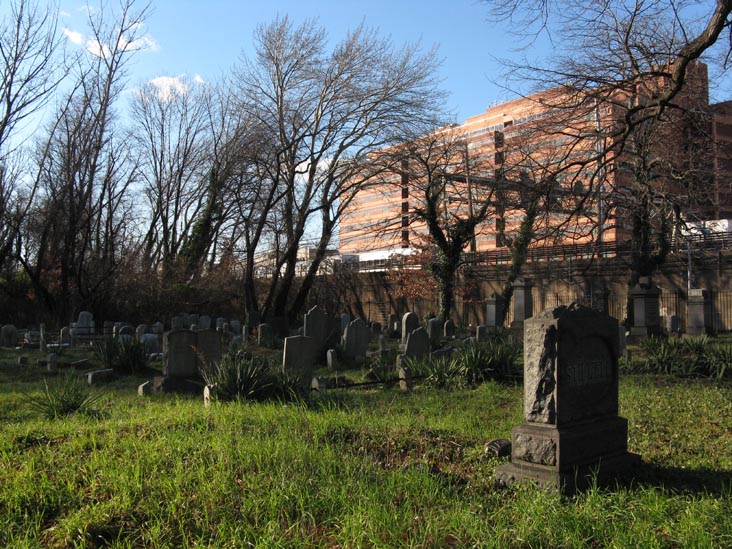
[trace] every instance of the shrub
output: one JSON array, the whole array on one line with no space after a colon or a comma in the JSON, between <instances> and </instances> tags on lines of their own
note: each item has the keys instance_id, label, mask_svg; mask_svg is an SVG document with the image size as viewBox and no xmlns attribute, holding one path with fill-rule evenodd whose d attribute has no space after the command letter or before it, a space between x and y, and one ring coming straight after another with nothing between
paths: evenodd
<instances>
[{"instance_id":1,"label":"shrub","mask_svg":"<svg viewBox=\"0 0 732 549\"><path fill-rule=\"evenodd\" d=\"M147 368L147 354L143 343L132 341L128 343L124 343L117 339L113 338L104 338L103 340L93 342L92 347L96 358L103 364L105 368L112 368L117 372L123 374L129 374L138 372Z\"/></svg>"},{"instance_id":2,"label":"shrub","mask_svg":"<svg viewBox=\"0 0 732 549\"><path fill-rule=\"evenodd\" d=\"M27 394L26 398L32 408L38 411L48 418L53 419L75 413L90 415L97 415L98 411L95 407L104 395L100 393L92 393L81 377L73 373L67 373L51 386L44 380L45 388L40 396Z\"/></svg>"},{"instance_id":3,"label":"shrub","mask_svg":"<svg viewBox=\"0 0 732 549\"><path fill-rule=\"evenodd\" d=\"M710 376L721 379L728 375L732 374L732 345L727 344L711 348L708 354L709 356L709 371Z\"/></svg>"},{"instance_id":4,"label":"shrub","mask_svg":"<svg viewBox=\"0 0 732 549\"><path fill-rule=\"evenodd\" d=\"M202 373L204 379L207 384L215 386L217 398L222 401L243 400L263 401L268 400L295 400L304 396L304 387L301 378L295 374L286 371L262 357L254 357L243 350L224 355L218 362L206 366Z\"/></svg>"}]
</instances>

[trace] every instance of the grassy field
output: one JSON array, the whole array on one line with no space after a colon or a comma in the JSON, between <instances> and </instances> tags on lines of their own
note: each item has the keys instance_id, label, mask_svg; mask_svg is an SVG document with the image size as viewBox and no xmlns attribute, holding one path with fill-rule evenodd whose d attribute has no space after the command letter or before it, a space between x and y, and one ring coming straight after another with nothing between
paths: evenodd
<instances>
[{"instance_id":1,"label":"grassy field","mask_svg":"<svg viewBox=\"0 0 732 549\"><path fill-rule=\"evenodd\" d=\"M643 465L613 486L593 488L572 498L526 486L504 489L495 484L493 469L505 460L486 455L484 445L493 438L510 438L510 428L522 422L521 385L490 382L473 389L446 391L419 387L409 395L387 387L330 391L325 398L302 404L217 403L204 409L201 396L158 395L138 398L135 387L149 376L117 378L97 387L103 393L94 413L47 420L28 400L64 377L46 373L31 353L27 365L18 365L15 352L1 351L0 362L0 547L689 547L732 547L732 387L728 384L650 375L623 375L620 387L621 415L630 420L629 449L643 456Z\"/></svg>"}]
</instances>

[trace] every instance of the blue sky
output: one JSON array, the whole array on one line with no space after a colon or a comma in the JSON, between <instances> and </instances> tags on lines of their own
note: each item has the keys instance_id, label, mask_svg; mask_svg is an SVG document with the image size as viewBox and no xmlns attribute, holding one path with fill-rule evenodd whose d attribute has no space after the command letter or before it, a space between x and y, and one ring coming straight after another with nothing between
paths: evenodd
<instances>
[{"instance_id":1,"label":"blue sky","mask_svg":"<svg viewBox=\"0 0 732 549\"><path fill-rule=\"evenodd\" d=\"M144 29L152 47L137 54L130 83L135 84L161 76L199 78L208 81L215 81L235 64L242 51L251 51L253 32L258 24L270 22L279 15L287 15L296 23L315 17L334 42L362 22L378 31L381 36L390 37L395 45L419 41L426 50L436 45L443 62L439 76L444 79L443 86L450 94L448 105L457 122L480 113L495 102L510 99L511 95L493 82L498 79L500 69L495 57L509 55L517 41L489 22L487 7L476 0L427 1L347 0L338 1L328 0L258 0L230 1L154 0ZM86 22L82 2L62 0L59 5L62 12L61 25L69 31L83 33Z\"/></svg>"}]
</instances>

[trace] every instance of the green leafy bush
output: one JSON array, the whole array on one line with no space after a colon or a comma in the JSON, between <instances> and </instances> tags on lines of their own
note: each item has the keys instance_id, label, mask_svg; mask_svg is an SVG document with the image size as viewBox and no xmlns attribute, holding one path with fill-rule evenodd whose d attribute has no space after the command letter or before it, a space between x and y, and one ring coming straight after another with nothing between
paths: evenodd
<instances>
[{"instance_id":1,"label":"green leafy bush","mask_svg":"<svg viewBox=\"0 0 732 549\"><path fill-rule=\"evenodd\" d=\"M714 347L709 350L709 362L710 376L720 379L732 375L732 345L727 344Z\"/></svg>"},{"instance_id":2,"label":"green leafy bush","mask_svg":"<svg viewBox=\"0 0 732 549\"><path fill-rule=\"evenodd\" d=\"M301 377L286 371L262 357L255 357L244 351L240 350L235 353L226 354L217 362L207 365L202 374L206 383L216 387L216 398L223 401L242 400L262 401L267 400L295 400L304 396L304 387Z\"/></svg>"},{"instance_id":3,"label":"green leafy bush","mask_svg":"<svg viewBox=\"0 0 732 549\"><path fill-rule=\"evenodd\" d=\"M104 395L100 393L92 393L84 381L78 374L68 373L49 386L48 382L44 381L45 388L39 396L27 394L26 398L31 407L50 419L66 416L75 413L90 415L97 415L98 411L95 407Z\"/></svg>"}]
</instances>

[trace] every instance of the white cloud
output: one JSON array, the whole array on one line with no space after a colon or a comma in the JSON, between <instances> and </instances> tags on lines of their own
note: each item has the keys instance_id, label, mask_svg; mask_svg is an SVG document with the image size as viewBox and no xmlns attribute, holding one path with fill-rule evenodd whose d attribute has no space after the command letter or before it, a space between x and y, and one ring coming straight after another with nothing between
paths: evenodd
<instances>
[{"instance_id":1,"label":"white cloud","mask_svg":"<svg viewBox=\"0 0 732 549\"><path fill-rule=\"evenodd\" d=\"M88 40L85 46L87 51L93 55L103 59L107 58L111 55L111 51L108 45L102 43L97 40Z\"/></svg>"},{"instance_id":2,"label":"white cloud","mask_svg":"<svg viewBox=\"0 0 732 549\"><path fill-rule=\"evenodd\" d=\"M177 95L185 95L188 91L188 87L183 80L184 75L174 77L162 76L152 79L148 82L155 87L157 97L162 101L168 101Z\"/></svg>"},{"instance_id":3,"label":"white cloud","mask_svg":"<svg viewBox=\"0 0 732 549\"><path fill-rule=\"evenodd\" d=\"M122 46L134 51L159 51L159 46L155 40L148 35L143 35L145 36L128 41L123 36L123 42Z\"/></svg>"},{"instance_id":4,"label":"white cloud","mask_svg":"<svg viewBox=\"0 0 732 549\"><path fill-rule=\"evenodd\" d=\"M193 78L193 81L198 84L205 84L206 82L199 74L195 74Z\"/></svg>"},{"instance_id":5,"label":"white cloud","mask_svg":"<svg viewBox=\"0 0 732 549\"><path fill-rule=\"evenodd\" d=\"M68 28L64 28L63 33L69 41L77 45L81 45L85 42L83 36L79 31L74 31Z\"/></svg>"}]
</instances>

